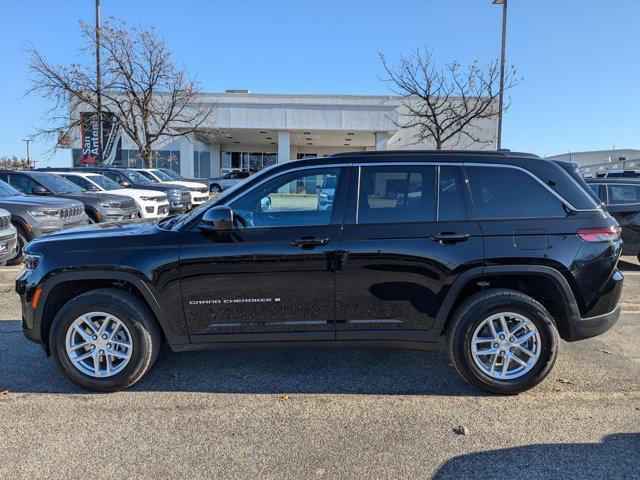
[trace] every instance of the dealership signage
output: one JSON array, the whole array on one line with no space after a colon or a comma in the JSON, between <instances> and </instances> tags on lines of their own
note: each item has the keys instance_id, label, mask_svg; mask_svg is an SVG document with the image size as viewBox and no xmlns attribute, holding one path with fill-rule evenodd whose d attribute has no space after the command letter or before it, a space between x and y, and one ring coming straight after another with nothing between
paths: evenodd
<instances>
[{"instance_id":1,"label":"dealership signage","mask_svg":"<svg viewBox=\"0 0 640 480\"><path fill-rule=\"evenodd\" d=\"M82 147L80 161L81 165L93 165L97 163L99 155L98 122L98 116L96 112L80 112ZM113 165L116 159L117 152L121 148L122 136L122 130L115 114L111 113L103 113L104 118L102 123L103 141L103 147L102 164L107 165Z\"/></svg>"}]
</instances>

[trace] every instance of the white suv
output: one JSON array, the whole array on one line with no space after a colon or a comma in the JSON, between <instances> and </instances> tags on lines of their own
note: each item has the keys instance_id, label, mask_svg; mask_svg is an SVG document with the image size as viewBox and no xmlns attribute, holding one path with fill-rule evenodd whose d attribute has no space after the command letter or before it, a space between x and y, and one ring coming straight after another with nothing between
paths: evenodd
<instances>
[{"instance_id":1,"label":"white suv","mask_svg":"<svg viewBox=\"0 0 640 480\"><path fill-rule=\"evenodd\" d=\"M201 204L208 200L209 196L209 188L205 183L181 180L176 180L166 173L159 169L134 169L137 171L148 179L156 183L160 183L183 186L188 188L190 190L192 198L192 204L196 206Z\"/></svg>"},{"instance_id":2,"label":"white suv","mask_svg":"<svg viewBox=\"0 0 640 480\"><path fill-rule=\"evenodd\" d=\"M101 174L96 173L64 172L54 172L60 175L76 184L85 190L99 193L125 195L136 201L139 213L142 218L159 218L167 216L169 212L169 203L166 194L158 191L130 188L123 188L117 183Z\"/></svg>"}]
</instances>

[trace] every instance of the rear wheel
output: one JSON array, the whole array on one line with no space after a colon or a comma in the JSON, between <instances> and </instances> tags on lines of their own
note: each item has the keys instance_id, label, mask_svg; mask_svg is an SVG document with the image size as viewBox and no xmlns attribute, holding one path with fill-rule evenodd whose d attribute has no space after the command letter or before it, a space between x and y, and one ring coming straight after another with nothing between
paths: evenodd
<instances>
[{"instance_id":1,"label":"rear wheel","mask_svg":"<svg viewBox=\"0 0 640 480\"><path fill-rule=\"evenodd\" d=\"M466 381L480 389L497 394L515 394L531 388L539 383L547 376L554 364L557 352L558 334L550 314L539 302L521 292L505 289L495 289L477 293L461 304L456 311L449 327L447 337L450 354L455 367Z\"/></svg>"},{"instance_id":2,"label":"rear wheel","mask_svg":"<svg viewBox=\"0 0 640 480\"><path fill-rule=\"evenodd\" d=\"M146 304L136 297L124 291L106 288L90 291L75 298L63 306L54 319L49 336L49 347L56 365L65 376L73 382L86 389L98 391L114 391L126 388L139 381L150 368L156 359L160 345L160 331L154 316Z\"/></svg>"},{"instance_id":3,"label":"rear wheel","mask_svg":"<svg viewBox=\"0 0 640 480\"><path fill-rule=\"evenodd\" d=\"M223 190L222 189L219 185L215 184L213 184L212 186L211 184L210 191L212 193L219 193Z\"/></svg>"}]
</instances>

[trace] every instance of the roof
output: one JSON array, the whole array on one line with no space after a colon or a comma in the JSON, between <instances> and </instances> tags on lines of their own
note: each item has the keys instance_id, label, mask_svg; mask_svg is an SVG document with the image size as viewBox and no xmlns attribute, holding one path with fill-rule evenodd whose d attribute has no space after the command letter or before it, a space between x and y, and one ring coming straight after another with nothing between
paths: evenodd
<instances>
[{"instance_id":1,"label":"roof","mask_svg":"<svg viewBox=\"0 0 640 480\"><path fill-rule=\"evenodd\" d=\"M534 154L521 152L513 152L506 150L491 151L483 150L385 150L383 151L371 151L345 152L329 155L329 157L348 157L352 156L365 157L398 156L406 157L425 156L437 156L445 159L449 156L482 157L482 158L491 157L520 157L535 158L539 159L540 157Z\"/></svg>"}]
</instances>

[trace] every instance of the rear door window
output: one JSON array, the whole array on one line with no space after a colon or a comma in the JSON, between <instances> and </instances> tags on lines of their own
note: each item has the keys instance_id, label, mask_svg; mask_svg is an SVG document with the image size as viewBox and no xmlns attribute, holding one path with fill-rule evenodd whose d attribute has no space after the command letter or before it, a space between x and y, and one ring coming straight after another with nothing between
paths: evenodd
<instances>
[{"instance_id":1,"label":"rear door window","mask_svg":"<svg viewBox=\"0 0 640 480\"><path fill-rule=\"evenodd\" d=\"M358 196L357 217L357 223L362 224L420 222L436 221L436 170L434 166L408 166L388 166L362 167L360 181L360 191Z\"/></svg>"},{"instance_id":2,"label":"rear door window","mask_svg":"<svg viewBox=\"0 0 640 480\"><path fill-rule=\"evenodd\" d=\"M609 193L609 204L612 205L633 204L640 203L640 186L632 185L608 185Z\"/></svg>"},{"instance_id":3,"label":"rear door window","mask_svg":"<svg viewBox=\"0 0 640 480\"><path fill-rule=\"evenodd\" d=\"M549 191L538 181L526 172L514 168L496 167L481 167L469 166L467 170L471 190L474 209L477 218L482 219L529 218L558 217L566 216L567 213L561 201Z\"/></svg>"}]
</instances>

